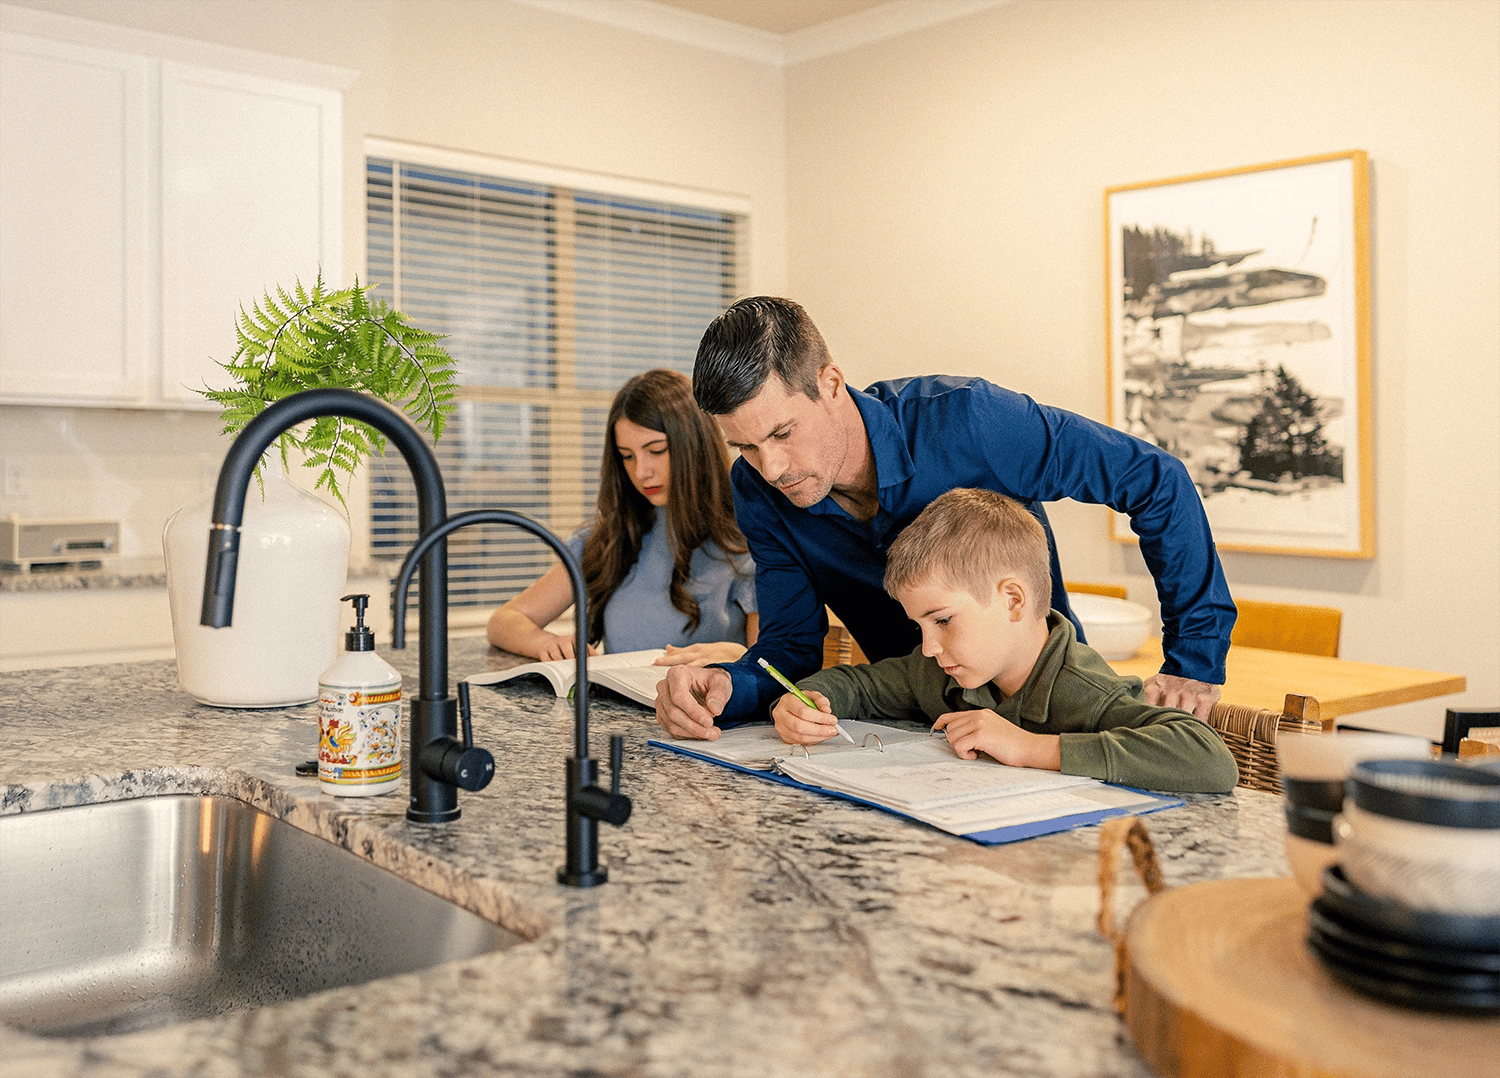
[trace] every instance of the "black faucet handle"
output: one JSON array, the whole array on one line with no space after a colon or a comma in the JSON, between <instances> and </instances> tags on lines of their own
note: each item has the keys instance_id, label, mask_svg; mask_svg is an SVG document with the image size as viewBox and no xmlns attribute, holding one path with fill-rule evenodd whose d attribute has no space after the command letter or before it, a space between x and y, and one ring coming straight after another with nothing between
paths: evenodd
<instances>
[{"instance_id":1,"label":"black faucet handle","mask_svg":"<svg viewBox=\"0 0 1500 1078\"><path fill-rule=\"evenodd\" d=\"M461 741L450 736L440 737L422 748L418 762L423 772L433 779L473 792L483 789L490 783L494 773L494 761L491 752L473 745L470 705L470 684L461 681L457 686L459 710L463 737Z\"/></svg>"},{"instance_id":2,"label":"black faucet handle","mask_svg":"<svg viewBox=\"0 0 1500 1078\"><path fill-rule=\"evenodd\" d=\"M629 797L620 793L620 784L623 761L623 735L614 735L611 739L611 784L609 792L591 783L573 792L569 799L571 806L585 816L617 826L623 825L630 817L632 810L632 803ZM593 761L585 761L589 776L593 774Z\"/></svg>"}]
</instances>

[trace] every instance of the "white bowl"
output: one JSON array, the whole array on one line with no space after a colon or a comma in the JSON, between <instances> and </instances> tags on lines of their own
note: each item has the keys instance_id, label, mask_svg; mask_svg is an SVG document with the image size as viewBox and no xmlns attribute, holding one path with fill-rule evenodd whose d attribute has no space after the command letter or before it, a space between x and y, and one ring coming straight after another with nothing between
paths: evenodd
<instances>
[{"instance_id":1,"label":"white bowl","mask_svg":"<svg viewBox=\"0 0 1500 1078\"><path fill-rule=\"evenodd\" d=\"M1322 878L1325 869L1339 860L1339 850L1332 844L1314 841L1288 832L1285 837L1285 850L1294 878L1310 899L1318 897L1323 891Z\"/></svg>"},{"instance_id":2,"label":"white bowl","mask_svg":"<svg viewBox=\"0 0 1500 1078\"><path fill-rule=\"evenodd\" d=\"M1087 593L1068 593L1068 602L1083 626L1087 644L1107 660L1127 659L1133 656L1147 638L1154 624L1153 614L1146 607L1129 601Z\"/></svg>"},{"instance_id":3,"label":"white bowl","mask_svg":"<svg viewBox=\"0 0 1500 1078\"><path fill-rule=\"evenodd\" d=\"M1281 777L1314 781L1341 781L1346 779L1352 766L1360 761L1379 759L1431 759L1432 744L1421 737L1385 733L1349 731L1332 733L1280 733L1277 739L1277 758Z\"/></svg>"},{"instance_id":4,"label":"white bowl","mask_svg":"<svg viewBox=\"0 0 1500 1078\"><path fill-rule=\"evenodd\" d=\"M1398 902L1409 907L1457 915L1486 916L1500 915L1500 831L1440 826L1413 822L1364 811L1347 798L1342 812L1333 822L1335 845L1346 879L1366 893Z\"/></svg>"}]
</instances>

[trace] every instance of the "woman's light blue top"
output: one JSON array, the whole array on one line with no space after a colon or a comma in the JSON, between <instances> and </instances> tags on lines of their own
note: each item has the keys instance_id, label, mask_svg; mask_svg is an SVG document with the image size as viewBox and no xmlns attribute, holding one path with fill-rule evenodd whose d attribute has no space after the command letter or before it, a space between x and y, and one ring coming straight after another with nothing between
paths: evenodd
<instances>
[{"instance_id":1,"label":"woman's light blue top","mask_svg":"<svg viewBox=\"0 0 1500 1078\"><path fill-rule=\"evenodd\" d=\"M639 558L605 606L603 647L606 652L622 652L719 641L745 642L746 615L756 613L755 565L747 553L727 557L711 539L693 551L686 588L699 605L701 619L694 633L686 634L687 615L672 606L669 591L674 558L665 512L658 511L651 531L644 536ZM579 561L591 526L585 525L569 539L568 546Z\"/></svg>"}]
</instances>

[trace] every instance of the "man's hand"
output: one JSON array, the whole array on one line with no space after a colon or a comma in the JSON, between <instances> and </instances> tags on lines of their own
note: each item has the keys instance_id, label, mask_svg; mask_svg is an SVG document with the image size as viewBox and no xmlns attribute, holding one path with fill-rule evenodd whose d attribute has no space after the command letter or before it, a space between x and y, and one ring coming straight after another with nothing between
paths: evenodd
<instances>
[{"instance_id":1,"label":"man's hand","mask_svg":"<svg viewBox=\"0 0 1500 1078\"><path fill-rule=\"evenodd\" d=\"M820 693L808 690L808 696L817 703L817 708L809 708L789 692L779 698L772 711L776 731L784 743L808 745L817 744L837 736L837 718L832 714L830 702Z\"/></svg>"},{"instance_id":2,"label":"man's hand","mask_svg":"<svg viewBox=\"0 0 1500 1078\"><path fill-rule=\"evenodd\" d=\"M668 668L666 676L658 683L655 703L657 722L669 734L675 737L717 740L721 732L714 724L714 719L720 714L730 698L733 687L729 673L725 669L677 665Z\"/></svg>"},{"instance_id":3,"label":"man's hand","mask_svg":"<svg viewBox=\"0 0 1500 1078\"><path fill-rule=\"evenodd\" d=\"M1192 713L1203 722L1208 722L1212 706L1220 699L1221 686L1158 672L1144 682L1144 694L1147 702L1154 705L1175 708Z\"/></svg>"}]
</instances>

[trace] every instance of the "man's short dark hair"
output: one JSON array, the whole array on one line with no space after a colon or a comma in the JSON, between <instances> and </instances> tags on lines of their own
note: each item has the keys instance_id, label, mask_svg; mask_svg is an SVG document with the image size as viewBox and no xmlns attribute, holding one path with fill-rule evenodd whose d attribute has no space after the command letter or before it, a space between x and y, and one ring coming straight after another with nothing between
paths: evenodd
<instances>
[{"instance_id":1,"label":"man's short dark hair","mask_svg":"<svg viewBox=\"0 0 1500 1078\"><path fill-rule=\"evenodd\" d=\"M824 340L805 310L794 301L778 297L760 296L739 300L708 325L698 348L693 377L693 394L700 408L712 415L728 415L758 394L770 375L775 374L790 391L799 391L815 401L819 396L818 375L830 359Z\"/></svg>"}]
</instances>

